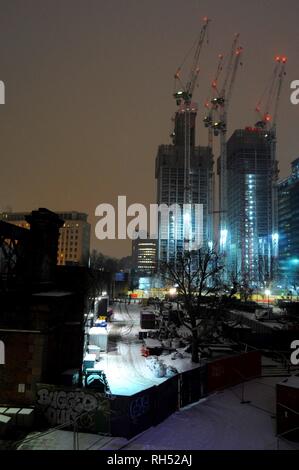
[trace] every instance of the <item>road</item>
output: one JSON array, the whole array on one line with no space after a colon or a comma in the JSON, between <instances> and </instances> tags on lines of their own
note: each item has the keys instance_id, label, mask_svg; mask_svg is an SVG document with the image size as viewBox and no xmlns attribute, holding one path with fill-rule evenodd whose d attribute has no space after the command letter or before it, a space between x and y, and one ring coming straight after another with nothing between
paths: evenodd
<instances>
[{"instance_id":1,"label":"road","mask_svg":"<svg viewBox=\"0 0 299 470\"><path fill-rule=\"evenodd\" d=\"M161 383L166 379L154 377L152 371L147 367L145 358L141 354L142 343L137 336L140 329L140 306L136 304L125 305L124 303L118 303L113 305L113 315L111 321L108 325L108 332L109 336L107 353L102 353L97 367L105 371L110 388L111 393L117 395L131 395Z\"/></svg>"}]
</instances>

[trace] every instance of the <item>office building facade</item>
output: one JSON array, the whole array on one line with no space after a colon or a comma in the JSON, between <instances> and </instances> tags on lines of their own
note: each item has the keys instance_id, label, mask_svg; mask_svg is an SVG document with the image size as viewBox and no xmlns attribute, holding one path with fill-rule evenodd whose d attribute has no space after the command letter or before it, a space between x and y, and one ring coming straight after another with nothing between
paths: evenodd
<instances>
[{"instance_id":1,"label":"office building facade","mask_svg":"<svg viewBox=\"0 0 299 470\"><path fill-rule=\"evenodd\" d=\"M291 163L291 175L278 183L278 214L279 236L279 280L283 287L293 288L299 286L299 157Z\"/></svg>"},{"instance_id":2,"label":"office building facade","mask_svg":"<svg viewBox=\"0 0 299 470\"><path fill-rule=\"evenodd\" d=\"M277 203L277 162L273 158L273 148L267 132L256 128L248 128L240 130L236 130L229 139L227 145L227 225L228 229L227 238L227 271L249 282L251 286L255 287L267 285L275 278L278 252Z\"/></svg>"},{"instance_id":3,"label":"office building facade","mask_svg":"<svg viewBox=\"0 0 299 470\"><path fill-rule=\"evenodd\" d=\"M145 238L138 238L132 241L132 262L133 268L136 274L140 276L151 276L155 274L157 269L157 240L143 237Z\"/></svg>"},{"instance_id":4,"label":"office building facade","mask_svg":"<svg viewBox=\"0 0 299 470\"><path fill-rule=\"evenodd\" d=\"M167 226L163 228L160 214L159 223L157 252L158 268L164 263L175 262L179 254L183 252L185 248L184 227L183 205L185 201L186 177L185 169L186 165L185 122L184 109L177 111L175 118L175 126L172 145L160 145L158 151L156 159L157 202L159 206L165 204L169 207L177 204L181 211L180 218L170 212ZM193 207L197 205L202 205L202 216L198 219L192 208L190 224L194 236L204 244L212 241L213 217L213 158L211 148L196 146L195 141L196 110L194 109L189 116L190 130L189 134L190 142L189 148L190 154L190 203Z\"/></svg>"}]
</instances>

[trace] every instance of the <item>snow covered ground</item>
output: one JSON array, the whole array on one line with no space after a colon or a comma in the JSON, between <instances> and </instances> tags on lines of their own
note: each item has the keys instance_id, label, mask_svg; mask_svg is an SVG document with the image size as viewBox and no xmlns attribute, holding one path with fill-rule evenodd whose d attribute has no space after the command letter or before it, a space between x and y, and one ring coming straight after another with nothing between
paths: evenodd
<instances>
[{"instance_id":1,"label":"snow covered ground","mask_svg":"<svg viewBox=\"0 0 299 470\"><path fill-rule=\"evenodd\" d=\"M113 312L112 321L108 325L109 340L107 353L101 353L100 360L95 367L105 372L110 388L112 394L119 395L131 395L161 383L167 379L163 378L156 378L147 365L145 358L141 355L142 341L139 340L138 335L140 328L140 305L136 304L129 305L128 310L124 304L115 304L113 308Z\"/></svg>"},{"instance_id":2,"label":"snow covered ground","mask_svg":"<svg viewBox=\"0 0 299 470\"><path fill-rule=\"evenodd\" d=\"M277 440L275 436L275 383L282 379L266 379L245 383L244 394L245 401L251 400L250 404L241 404L242 394L242 384L209 397L197 404L180 411L171 416L160 425L149 430L129 444L126 448L131 449L158 449L209 450L268 450L277 448ZM294 449L294 444L283 441L279 441L279 449Z\"/></svg>"},{"instance_id":3,"label":"snow covered ground","mask_svg":"<svg viewBox=\"0 0 299 470\"><path fill-rule=\"evenodd\" d=\"M126 450L236 450L264 450L277 449L279 444L279 449L299 449L299 445L275 438L275 384L283 379L278 377L265 377L240 385L236 386L208 397L200 402L175 413L159 425L128 441L122 438L115 438L83 433L79 433L79 448L89 450L116 450L122 448ZM130 305L127 311L125 304L118 304L114 309L113 321L108 325L109 339L108 354L101 353L97 367L105 371L112 394L130 395L163 382L165 378L156 378L146 364L146 360L141 354L142 341L138 340L140 305ZM69 431L55 430L47 434L38 436L35 434L28 437L20 448L26 449L73 449L73 433ZM176 368L180 372L195 367L188 356L172 361L170 355L158 358ZM251 403L241 404L242 397Z\"/></svg>"},{"instance_id":4,"label":"snow covered ground","mask_svg":"<svg viewBox=\"0 0 299 470\"><path fill-rule=\"evenodd\" d=\"M79 448L87 450L115 450L119 449L130 450L274 450L278 448L282 450L299 449L299 444L278 440L275 436L275 385L282 378L264 378L246 383L244 390L244 399L252 402L248 404L241 404L242 392L242 384L211 396L194 405L188 407L175 413L158 426L150 429L129 441L122 438L112 438L89 434L79 434ZM29 440L20 447L24 449L73 449L73 433L66 431L55 431L49 434Z\"/></svg>"},{"instance_id":5,"label":"snow covered ground","mask_svg":"<svg viewBox=\"0 0 299 470\"><path fill-rule=\"evenodd\" d=\"M140 310L145 308L137 304L126 305L122 303L114 304L112 320L108 325L108 353L100 353L100 360L96 363L95 368L105 372L110 388L112 394L129 396L156 385L162 384L167 378L157 378L149 367L145 358L141 354L141 349L144 342L139 340L140 322ZM191 362L191 355L184 353L184 358L171 359L172 354L162 355L158 358L167 366L171 366L177 369L178 373L198 367L199 366ZM156 344L156 340L149 340L148 340Z\"/></svg>"}]
</instances>

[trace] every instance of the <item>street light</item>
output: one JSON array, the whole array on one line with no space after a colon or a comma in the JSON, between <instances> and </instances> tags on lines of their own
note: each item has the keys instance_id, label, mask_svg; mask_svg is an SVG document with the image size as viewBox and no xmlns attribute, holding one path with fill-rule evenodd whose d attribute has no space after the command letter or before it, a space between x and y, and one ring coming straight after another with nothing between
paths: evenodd
<instances>
[{"instance_id":1,"label":"street light","mask_svg":"<svg viewBox=\"0 0 299 470\"><path fill-rule=\"evenodd\" d=\"M270 301L271 291L268 289L266 289L265 292L265 294L268 298L268 309L269 311L269 307Z\"/></svg>"},{"instance_id":2,"label":"street light","mask_svg":"<svg viewBox=\"0 0 299 470\"><path fill-rule=\"evenodd\" d=\"M169 291L170 296L172 296L172 297L176 295L177 294L177 290L174 286L174 288L170 288Z\"/></svg>"}]
</instances>

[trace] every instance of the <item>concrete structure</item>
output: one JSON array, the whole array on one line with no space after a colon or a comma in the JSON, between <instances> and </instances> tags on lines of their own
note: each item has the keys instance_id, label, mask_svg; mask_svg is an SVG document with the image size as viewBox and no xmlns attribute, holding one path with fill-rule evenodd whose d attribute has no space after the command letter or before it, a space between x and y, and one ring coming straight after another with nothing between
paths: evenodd
<instances>
[{"instance_id":1,"label":"concrete structure","mask_svg":"<svg viewBox=\"0 0 299 470\"><path fill-rule=\"evenodd\" d=\"M173 135L173 145L160 145L156 159L157 201L158 204L167 204L169 207L174 204L178 204L182 210L184 202L184 195L186 190L185 171L185 121L183 109L176 112L175 120L175 129ZM195 136L196 110L190 113L190 185L189 192L191 204L203 204L203 216L202 227L196 225L194 214L191 215L191 225L193 233L198 234L202 234L203 242L207 243L212 240L213 183L213 158L211 151L208 147L200 147L195 145ZM171 262L177 260L177 255L184 250L184 216L178 220L170 213L166 236L162 233L161 216L159 220L158 251L157 257L159 266L160 262Z\"/></svg>"},{"instance_id":2,"label":"concrete structure","mask_svg":"<svg viewBox=\"0 0 299 470\"><path fill-rule=\"evenodd\" d=\"M290 176L279 182L278 187L278 212L279 234L279 279L283 286L290 288L299 286L299 157L292 162L292 170Z\"/></svg>"},{"instance_id":3,"label":"concrete structure","mask_svg":"<svg viewBox=\"0 0 299 470\"><path fill-rule=\"evenodd\" d=\"M277 216L277 195L276 191L277 169L277 161L273 161L273 154L267 132L256 128L247 128L243 130L236 130L229 139L227 145L227 182L228 194L227 233L220 241L220 245L226 244L227 262L227 269L245 279L253 286L261 286L266 285L274 278L276 268L275 263L278 253L278 237L276 224Z\"/></svg>"},{"instance_id":4,"label":"concrete structure","mask_svg":"<svg viewBox=\"0 0 299 470\"><path fill-rule=\"evenodd\" d=\"M87 266L89 261L90 247L90 225L87 221L88 214L72 211L68 212L55 212L64 222L63 226L60 228L58 245L57 262L58 265L74 264L82 266ZM28 229L30 228L30 223L25 219L30 213L4 213L0 214L0 220L15 224L20 227Z\"/></svg>"}]
</instances>

